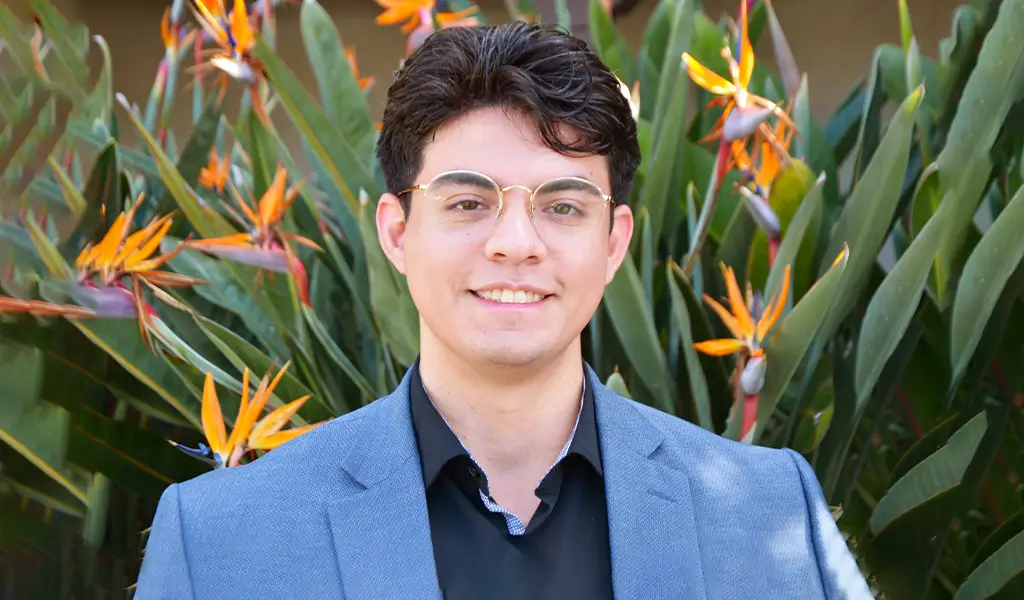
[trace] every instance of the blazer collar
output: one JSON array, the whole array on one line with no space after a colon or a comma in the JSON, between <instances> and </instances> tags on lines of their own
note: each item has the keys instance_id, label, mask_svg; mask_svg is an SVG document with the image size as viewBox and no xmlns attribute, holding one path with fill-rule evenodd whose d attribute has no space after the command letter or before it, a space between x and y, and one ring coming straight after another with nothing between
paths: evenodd
<instances>
[{"instance_id":1,"label":"blazer collar","mask_svg":"<svg viewBox=\"0 0 1024 600\"><path fill-rule=\"evenodd\" d=\"M384 599L399 593L405 598L439 600L441 596L437 581L422 474L409 403L410 368L394 392L365 408L340 465L363 489L343 497L327 509L346 598ZM702 567L688 477L679 467L658 458L667 434L642 413L639 406L604 387L588 364L585 369L593 394L606 488L614 593L617 598L658 597L698 600L705 599Z\"/></svg>"}]
</instances>

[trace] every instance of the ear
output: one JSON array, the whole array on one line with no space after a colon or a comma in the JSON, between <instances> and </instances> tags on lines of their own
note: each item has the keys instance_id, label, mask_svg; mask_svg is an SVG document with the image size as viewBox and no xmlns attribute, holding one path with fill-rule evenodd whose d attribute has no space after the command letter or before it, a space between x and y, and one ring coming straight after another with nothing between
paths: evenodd
<instances>
[{"instance_id":1,"label":"ear","mask_svg":"<svg viewBox=\"0 0 1024 600\"><path fill-rule=\"evenodd\" d=\"M390 261L400 273L405 274L404 246L404 237L406 230L405 216L398 197L390 193L385 193L381 198L377 206L376 215L376 223L379 242L383 251Z\"/></svg>"},{"instance_id":2,"label":"ear","mask_svg":"<svg viewBox=\"0 0 1024 600\"><path fill-rule=\"evenodd\" d=\"M609 234L608 249L608 258L606 278L606 285L610 284L629 249L630 243L634 228L634 219L630 207L625 205L615 206L612 216L613 225Z\"/></svg>"}]
</instances>

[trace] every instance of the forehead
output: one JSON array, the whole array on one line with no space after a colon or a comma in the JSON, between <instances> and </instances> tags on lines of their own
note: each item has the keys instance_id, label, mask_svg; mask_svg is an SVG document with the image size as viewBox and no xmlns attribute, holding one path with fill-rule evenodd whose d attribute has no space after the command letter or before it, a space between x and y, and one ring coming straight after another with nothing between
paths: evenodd
<instances>
[{"instance_id":1,"label":"forehead","mask_svg":"<svg viewBox=\"0 0 1024 600\"><path fill-rule=\"evenodd\" d=\"M488 175L501 185L523 185L534 186L549 179L568 175L589 179L607 190L610 184L606 157L597 155L577 156L566 156L546 147L532 119L493 107L475 110L440 127L424 148L422 168L415 182L424 182L441 172L452 170L473 170Z\"/></svg>"}]
</instances>

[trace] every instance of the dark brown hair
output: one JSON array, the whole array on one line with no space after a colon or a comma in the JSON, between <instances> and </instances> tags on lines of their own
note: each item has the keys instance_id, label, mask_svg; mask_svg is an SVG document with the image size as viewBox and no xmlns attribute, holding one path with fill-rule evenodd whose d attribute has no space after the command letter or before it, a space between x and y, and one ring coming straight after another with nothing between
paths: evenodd
<instances>
[{"instance_id":1,"label":"dark brown hair","mask_svg":"<svg viewBox=\"0 0 1024 600\"><path fill-rule=\"evenodd\" d=\"M396 194L419 182L412 181L422 166L422 151L436 129L476 108L500 106L532 117L546 146L564 154L594 154L607 156L612 188L610 192L617 204L626 204L634 175L641 159L636 125L617 78L581 40L553 27L516 22L493 26L448 28L432 34L408 57L390 87L376 152L388 190ZM559 126L569 126L572 139L566 139ZM408 214L408 195L401 200Z\"/></svg>"}]
</instances>

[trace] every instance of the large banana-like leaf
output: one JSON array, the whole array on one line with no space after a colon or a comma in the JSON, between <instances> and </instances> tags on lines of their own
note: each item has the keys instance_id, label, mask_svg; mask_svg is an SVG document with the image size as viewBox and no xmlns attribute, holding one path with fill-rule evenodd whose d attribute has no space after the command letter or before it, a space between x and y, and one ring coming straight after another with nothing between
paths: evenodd
<instances>
[{"instance_id":1,"label":"large banana-like leaf","mask_svg":"<svg viewBox=\"0 0 1024 600\"><path fill-rule=\"evenodd\" d=\"M318 2L304 2L300 12L300 23L303 41L310 59L311 66L317 79L325 112L340 131L344 139L350 140L352 149L363 165L369 166L372 162L376 133L369 106L347 59L342 41L333 20Z\"/></svg>"},{"instance_id":2,"label":"large banana-like leaf","mask_svg":"<svg viewBox=\"0 0 1024 600\"><path fill-rule=\"evenodd\" d=\"M412 365L419 350L419 315L411 297L405 277L388 260L381 247L377 236L374 205L368 202L360 208L359 220L369 273L372 309L378 324L391 352L399 362L407 366Z\"/></svg>"},{"instance_id":3,"label":"large banana-like leaf","mask_svg":"<svg viewBox=\"0 0 1024 600\"><path fill-rule=\"evenodd\" d=\"M1024 0L1009 0L1000 3L998 15L992 29L985 38L977 60L977 65L968 80L947 137L948 141L937 158L942 193L951 189L956 202L956 209L951 217L951 233L943 243L938 260L950 260L962 243L965 229L969 226L979 204L993 167L991 151L1010 110L1024 95L1024 36L1019 35L1024 28ZM950 299L943 286L937 290L940 301L944 306ZM1001 92L993 94L993 89Z\"/></svg>"},{"instance_id":4,"label":"large banana-like leaf","mask_svg":"<svg viewBox=\"0 0 1024 600\"><path fill-rule=\"evenodd\" d=\"M954 203L953 199L948 193L940 209L928 222L915 241L902 256L873 295L864 316L858 344L855 382L857 398L857 405L854 418L859 418L887 361L896 348L916 311L931 268L933 259L948 231Z\"/></svg>"},{"instance_id":5,"label":"large banana-like leaf","mask_svg":"<svg viewBox=\"0 0 1024 600\"><path fill-rule=\"evenodd\" d=\"M36 349L3 342L0 345L0 381L4 381L4 401L0 403L0 441L10 446L60 485L83 505L87 503L89 478L66 461L71 414L62 407L40 400L39 395L44 375L42 354Z\"/></svg>"},{"instance_id":6,"label":"large banana-like leaf","mask_svg":"<svg viewBox=\"0 0 1024 600\"><path fill-rule=\"evenodd\" d=\"M831 309L818 334L822 340L829 338L854 305L873 265L877 254L888 232L901 191L907 166L915 118L924 90L919 88L905 100L898 109L863 176L854 188L835 225L826 254L821 258L825 262L821 271L848 244L850 252L850 263L844 273L841 289L836 303Z\"/></svg>"},{"instance_id":7,"label":"large banana-like leaf","mask_svg":"<svg viewBox=\"0 0 1024 600\"><path fill-rule=\"evenodd\" d=\"M870 523L872 532L877 535L902 515L930 499L949 490L960 483L989 425L986 414L983 410L951 436L947 444L922 461L894 484L878 504L871 516Z\"/></svg>"},{"instance_id":8,"label":"large banana-like leaf","mask_svg":"<svg viewBox=\"0 0 1024 600\"><path fill-rule=\"evenodd\" d=\"M589 0L588 20L591 40L598 55L607 66L614 73L631 89L638 76L637 63L632 51L621 34L615 26L611 15L602 0Z\"/></svg>"},{"instance_id":9,"label":"large banana-like leaf","mask_svg":"<svg viewBox=\"0 0 1024 600\"><path fill-rule=\"evenodd\" d=\"M953 305L951 327L950 352L954 383L958 382L965 372L972 356L981 339L986 324L993 313L1001 291L1024 257L1024 236L1020 236L1020 223L1024 221L1024 186L1022 186L1003 210L975 248L966 262Z\"/></svg>"},{"instance_id":10,"label":"large banana-like leaf","mask_svg":"<svg viewBox=\"0 0 1024 600\"><path fill-rule=\"evenodd\" d=\"M677 395L676 383L669 374L664 353L660 344L650 304L646 301L639 274L631 256L627 254L612 281L606 288L602 303L633 367L641 377L642 385L648 389L655 399L656 406L669 413L673 412Z\"/></svg>"}]
</instances>

